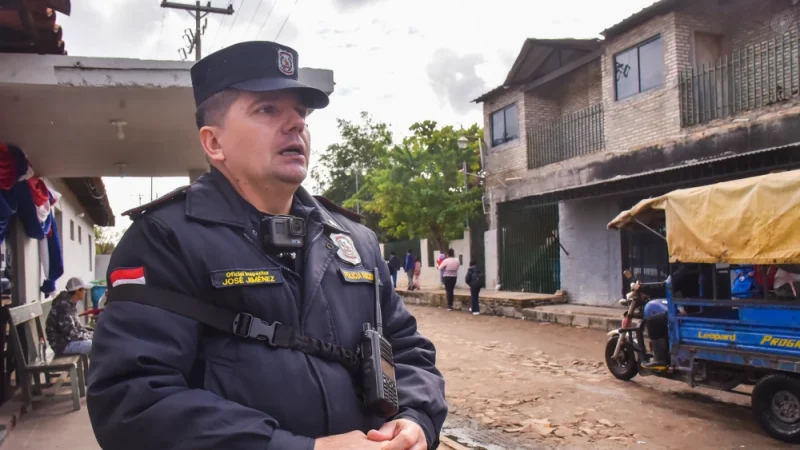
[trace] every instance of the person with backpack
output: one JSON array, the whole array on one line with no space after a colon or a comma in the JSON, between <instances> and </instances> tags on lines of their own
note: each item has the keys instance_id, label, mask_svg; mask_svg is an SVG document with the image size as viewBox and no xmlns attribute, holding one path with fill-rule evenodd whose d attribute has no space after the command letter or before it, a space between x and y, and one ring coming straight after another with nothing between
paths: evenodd
<instances>
[{"instance_id":1,"label":"person with backpack","mask_svg":"<svg viewBox=\"0 0 800 450\"><path fill-rule=\"evenodd\" d=\"M479 296L480 291L485 285L483 273L482 272L475 261L471 260L465 279L466 284L470 286L472 305L470 309L473 315L480 315Z\"/></svg>"}]
</instances>

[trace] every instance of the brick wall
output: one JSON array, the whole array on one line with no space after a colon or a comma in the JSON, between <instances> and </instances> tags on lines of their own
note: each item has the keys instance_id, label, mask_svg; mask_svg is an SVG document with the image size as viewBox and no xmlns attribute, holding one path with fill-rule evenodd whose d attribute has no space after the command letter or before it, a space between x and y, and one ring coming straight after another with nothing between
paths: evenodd
<instances>
[{"instance_id":1,"label":"brick wall","mask_svg":"<svg viewBox=\"0 0 800 450\"><path fill-rule=\"evenodd\" d=\"M671 13L653 19L621 35L611 38L606 45L606 52L602 58L603 98L605 110L606 151L622 152L635 150L659 144L677 137L680 132L679 99L677 81L677 52L675 34L675 14ZM664 78L661 86L618 101L616 97L614 59L615 55L657 35L661 37L664 56Z\"/></svg>"},{"instance_id":2,"label":"brick wall","mask_svg":"<svg viewBox=\"0 0 800 450\"><path fill-rule=\"evenodd\" d=\"M694 55L696 42L695 33L699 31L721 35L723 44L723 59L734 51L743 57L733 65L736 99L730 97L732 89L723 93L727 84L720 84L717 94L718 109L729 105L733 102L750 105L751 111L738 113L736 117L753 119L776 109L788 109L796 106L798 100L763 109L762 104L773 102L778 85L787 92L796 91L800 85L799 70L797 61L800 56L800 42L791 43L787 34L786 46L782 45L782 31L773 21L778 17L789 18L786 29L791 29L793 37L797 40L800 15L800 6L790 6L788 2L734 0L722 6L712 2L694 3L676 14L676 33L679 51L679 66L681 70L690 69L695 62L711 67L716 63L708 60L696 60ZM732 117L726 116L706 124L682 129L683 135L691 137L723 132L731 122ZM774 41L778 38L778 59L776 62ZM757 64L754 60L753 45L759 54ZM779 67L783 67L783 72L776 80L775 71L780 72ZM766 55L760 55L761 48L767 51ZM761 66L769 61L770 67ZM746 53L740 53L749 48Z\"/></svg>"},{"instance_id":3,"label":"brick wall","mask_svg":"<svg viewBox=\"0 0 800 450\"><path fill-rule=\"evenodd\" d=\"M488 145L486 162L487 184L490 188L503 185L499 181L509 178L521 176L527 169L526 141L525 132L525 111L524 94L517 89L510 89L483 103L485 141ZM520 138L492 147L491 126L491 114L516 102L518 109L519 130Z\"/></svg>"},{"instance_id":4,"label":"brick wall","mask_svg":"<svg viewBox=\"0 0 800 450\"><path fill-rule=\"evenodd\" d=\"M575 113L582 110L599 103L602 101L602 82L600 60L598 59L552 82L553 86L546 86L540 89L554 89L559 100L560 114L565 115Z\"/></svg>"},{"instance_id":5,"label":"brick wall","mask_svg":"<svg viewBox=\"0 0 800 450\"><path fill-rule=\"evenodd\" d=\"M620 232L607 230L606 225L621 211L617 201L608 198L565 202L559 203L559 240L569 254L560 253L561 277L561 286L567 293L569 303L603 306L612 306L621 296L622 277Z\"/></svg>"}]
</instances>

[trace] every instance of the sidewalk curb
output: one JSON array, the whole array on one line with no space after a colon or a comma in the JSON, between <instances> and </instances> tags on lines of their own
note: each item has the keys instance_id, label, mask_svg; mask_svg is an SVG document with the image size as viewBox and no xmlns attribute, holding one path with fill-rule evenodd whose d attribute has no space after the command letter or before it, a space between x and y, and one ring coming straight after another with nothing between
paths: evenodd
<instances>
[{"instance_id":1,"label":"sidewalk curb","mask_svg":"<svg viewBox=\"0 0 800 450\"><path fill-rule=\"evenodd\" d=\"M602 330L603 331L610 331L621 327L622 320L603 316L583 314L563 313L537 310L536 308L527 308L522 310L522 314L525 319L534 321L556 323L556 324Z\"/></svg>"}]
</instances>

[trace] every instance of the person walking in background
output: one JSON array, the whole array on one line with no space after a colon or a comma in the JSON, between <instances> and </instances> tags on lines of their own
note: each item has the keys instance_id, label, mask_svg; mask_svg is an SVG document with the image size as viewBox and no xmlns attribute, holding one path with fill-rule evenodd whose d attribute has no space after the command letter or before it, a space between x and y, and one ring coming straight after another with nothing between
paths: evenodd
<instances>
[{"instance_id":1,"label":"person walking in background","mask_svg":"<svg viewBox=\"0 0 800 450\"><path fill-rule=\"evenodd\" d=\"M409 249L405 259L404 269L407 275L408 279L408 290L410 291L414 290L413 280L414 276L415 263L413 253L411 249Z\"/></svg>"},{"instance_id":2,"label":"person walking in background","mask_svg":"<svg viewBox=\"0 0 800 450\"><path fill-rule=\"evenodd\" d=\"M480 315L479 296L480 291L484 286L484 279L483 274L475 261L471 260L465 279L466 284L470 286L472 305L470 311L475 315Z\"/></svg>"},{"instance_id":3,"label":"person walking in background","mask_svg":"<svg viewBox=\"0 0 800 450\"><path fill-rule=\"evenodd\" d=\"M396 252L392 251L388 263L390 274L393 281L393 286L396 290L397 286L397 280L398 272L401 268L401 264L398 257L396 256Z\"/></svg>"},{"instance_id":4,"label":"person walking in background","mask_svg":"<svg viewBox=\"0 0 800 450\"><path fill-rule=\"evenodd\" d=\"M460 266L459 260L455 257L455 253L453 249L448 249L448 256L440 265L440 269L447 296L448 310L453 311L454 291L457 280L458 270Z\"/></svg>"},{"instance_id":5,"label":"person walking in background","mask_svg":"<svg viewBox=\"0 0 800 450\"><path fill-rule=\"evenodd\" d=\"M416 289L420 289L420 283L421 265L421 261L420 257L417 257L416 260L414 272L414 288Z\"/></svg>"}]
</instances>

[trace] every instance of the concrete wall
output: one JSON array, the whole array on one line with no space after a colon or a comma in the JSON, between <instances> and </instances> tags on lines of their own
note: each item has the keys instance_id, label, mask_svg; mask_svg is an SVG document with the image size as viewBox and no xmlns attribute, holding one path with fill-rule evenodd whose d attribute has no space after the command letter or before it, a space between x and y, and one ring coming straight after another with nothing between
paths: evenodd
<instances>
[{"instance_id":1,"label":"concrete wall","mask_svg":"<svg viewBox=\"0 0 800 450\"><path fill-rule=\"evenodd\" d=\"M621 296L622 277L621 260L621 240L619 232L607 230L605 225L621 211L616 201L605 199L576 201L564 202L559 203L559 236L561 244L570 255L566 255L562 250L560 257L562 290L567 292L569 303L603 306L612 306Z\"/></svg>"},{"instance_id":2,"label":"concrete wall","mask_svg":"<svg viewBox=\"0 0 800 450\"><path fill-rule=\"evenodd\" d=\"M106 280L107 271L110 261L111 255L99 254L95 256L94 280Z\"/></svg>"},{"instance_id":3,"label":"concrete wall","mask_svg":"<svg viewBox=\"0 0 800 450\"><path fill-rule=\"evenodd\" d=\"M488 230L484 233L485 257L485 270L486 288L484 289L496 290L499 283L499 266L498 262L499 256L497 242L497 228Z\"/></svg>"},{"instance_id":4,"label":"concrete wall","mask_svg":"<svg viewBox=\"0 0 800 450\"><path fill-rule=\"evenodd\" d=\"M95 259L94 224L84 210L72 192L59 180L49 181L55 190L61 193L62 197L57 206L61 213L61 221L59 231L62 238L62 250L64 258L64 275L56 283L57 291L63 290L68 279L72 277L81 277L84 281L89 282L95 279L94 265ZM75 234L70 233L71 223Z\"/></svg>"},{"instance_id":5,"label":"concrete wall","mask_svg":"<svg viewBox=\"0 0 800 450\"><path fill-rule=\"evenodd\" d=\"M434 250L434 265L428 265L428 240L423 238L420 242L421 260L420 287L423 289L440 289L440 273L435 266L435 262L441 252ZM463 262L459 269L457 281L457 288L468 288L464 281L470 259L470 237L469 230L465 230L462 239L451 241L450 246L454 251L457 258L460 256ZM398 275L398 279L397 283L398 287L403 287L407 286L407 274L401 269ZM380 244L381 248L381 252L383 255L383 244Z\"/></svg>"}]
</instances>

